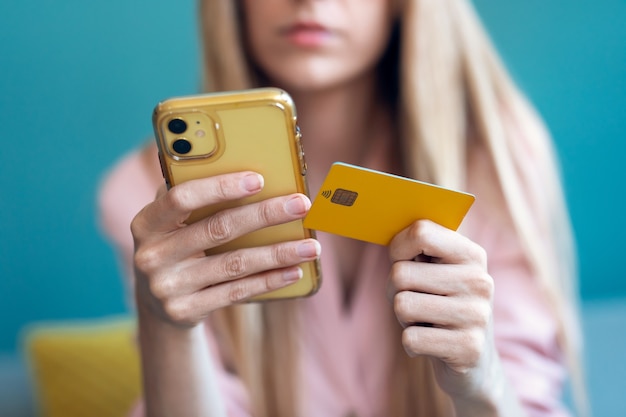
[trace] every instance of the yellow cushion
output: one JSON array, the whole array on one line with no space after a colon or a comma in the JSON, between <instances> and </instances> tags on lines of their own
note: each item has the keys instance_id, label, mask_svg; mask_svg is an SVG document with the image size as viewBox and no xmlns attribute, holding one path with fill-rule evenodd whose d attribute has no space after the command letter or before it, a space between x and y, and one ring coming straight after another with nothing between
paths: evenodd
<instances>
[{"instance_id":1,"label":"yellow cushion","mask_svg":"<svg viewBox=\"0 0 626 417\"><path fill-rule=\"evenodd\" d=\"M74 321L58 323L36 323L25 329L24 348L25 357L29 363L35 395L42 417L77 417L81 416L120 417L126 415L140 394L140 371L138 354L135 340L134 323L131 319L115 317L88 321Z\"/></svg>"}]
</instances>

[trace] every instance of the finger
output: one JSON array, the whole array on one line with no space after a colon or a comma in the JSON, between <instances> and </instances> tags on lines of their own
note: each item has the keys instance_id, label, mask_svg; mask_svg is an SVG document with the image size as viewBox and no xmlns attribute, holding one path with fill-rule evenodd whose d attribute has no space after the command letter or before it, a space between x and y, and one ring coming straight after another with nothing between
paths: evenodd
<instances>
[{"instance_id":1,"label":"finger","mask_svg":"<svg viewBox=\"0 0 626 417\"><path fill-rule=\"evenodd\" d=\"M251 298L286 286L292 284L302 278L303 274L302 269L298 267L291 267L289 268L269 271L250 277L224 283L210 288L215 290L214 292L218 301L217 308L245 301ZM202 291L198 293L198 300L201 304L204 299L213 299L213 295L209 295L207 291Z\"/></svg>"},{"instance_id":2,"label":"finger","mask_svg":"<svg viewBox=\"0 0 626 417\"><path fill-rule=\"evenodd\" d=\"M449 296L478 296L490 299L494 290L494 281L483 267L476 265L437 264L411 261L398 261L392 265L389 278L389 290L394 294L401 291L410 291Z\"/></svg>"},{"instance_id":3,"label":"finger","mask_svg":"<svg viewBox=\"0 0 626 417\"><path fill-rule=\"evenodd\" d=\"M171 234L156 244L154 250L160 253L163 262L175 262L196 255L202 255L204 251L224 244L249 233L263 228L288 222L302 218L311 206L310 200L304 194L292 194L292 195L277 197L259 202L224 210L178 230L175 234Z\"/></svg>"},{"instance_id":4,"label":"finger","mask_svg":"<svg viewBox=\"0 0 626 417\"><path fill-rule=\"evenodd\" d=\"M454 297L445 297L408 291L403 291L396 294L394 298L394 311L398 320L403 327L426 323L438 328L455 329L486 328L491 318L491 308L489 302L471 301Z\"/></svg>"},{"instance_id":5,"label":"finger","mask_svg":"<svg viewBox=\"0 0 626 417\"><path fill-rule=\"evenodd\" d=\"M214 310L247 300L251 298L286 286L297 282L302 276L302 270L298 267L290 267L284 269L269 271L257 275L223 283L215 286L210 287L189 295L170 299L164 304L163 308L169 318L175 322L183 324L194 324L206 318Z\"/></svg>"},{"instance_id":6,"label":"finger","mask_svg":"<svg viewBox=\"0 0 626 417\"><path fill-rule=\"evenodd\" d=\"M458 331L432 327L409 326L402 332L402 344L407 354L412 357L423 355L439 359L445 363L454 371L462 373L476 366L479 362L482 353L485 349L486 339L485 333L480 331Z\"/></svg>"},{"instance_id":7,"label":"finger","mask_svg":"<svg viewBox=\"0 0 626 417\"><path fill-rule=\"evenodd\" d=\"M320 243L313 239L307 239L302 241L286 242L269 246L236 250L219 255L215 255L187 261L184 267L176 274L169 273L156 280L152 289L156 296L163 299L192 293L208 287L240 279L244 277L257 275L269 270L283 269L318 258L321 252Z\"/></svg>"},{"instance_id":8,"label":"finger","mask_svg":"<svg viewBox=\"0 0 626 417\"><path fill-rule=\"evenodd\" d=\"M486 264L486 255L481 247L460 234L428 220L418 220L397 234L392 240L389 246L391 261L412 260L421 255L437 259L438 263L458 264L471 263Z\"/></svg>"},{"instance_id":9,"label":"finger","mask_svg":"<svg viewBox=\"0 0 626 417\"><path fill-rule=\"evenodd\" d=\"M239 172L184 182L173 187L165 193L159 193L155 201L145 207L133 221L133 231L135 236L143 231L156 232L168 232L182 226L193 210L219 203L234 200L255 194L263 188L263 177L257 173L249 172Z\"/></svg>"}]
</instances>

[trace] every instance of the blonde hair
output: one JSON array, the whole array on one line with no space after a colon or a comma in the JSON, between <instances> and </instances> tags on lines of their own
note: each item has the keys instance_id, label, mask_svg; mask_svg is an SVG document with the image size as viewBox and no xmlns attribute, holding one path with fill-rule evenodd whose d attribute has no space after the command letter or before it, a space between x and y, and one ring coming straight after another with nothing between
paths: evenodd
<instances>
[{"instance_id":1,"label":"blonde hair","mask_svg":"<svg viewBox=\"0 0 626 417\"><path fill-rule=\"evenodd\" d=\"M404 2L399 24L399 92L396 103L406 173L413 177L451 187L463 187L467 172L469 144L485 147L495 170L498 184L523 247L540 286L559 323L559 342L566 353L581 413L586 411L580 356L580 338L577 325L576 282L573 241L551 142L543 124L509 77L468 0L410 0ZM296 317L297 301L240 306L217 311L213 318L226 350L233 354L226 360L248 384L256 416L275 417L296 415L298 399L283 393L299 391L294 389L297 358L293 335L297 328ZM237 2L230 0L200 0L200 10L203 50L204 87L206 91L243 89L257 86L257 75L244 50ZM390 403L394 416L443 416L449 413L448 401L438 388L427 359L410 359L399 351ZM536 166L524 167L517 156L531 153Z\"/></svg>"}]
</instances>

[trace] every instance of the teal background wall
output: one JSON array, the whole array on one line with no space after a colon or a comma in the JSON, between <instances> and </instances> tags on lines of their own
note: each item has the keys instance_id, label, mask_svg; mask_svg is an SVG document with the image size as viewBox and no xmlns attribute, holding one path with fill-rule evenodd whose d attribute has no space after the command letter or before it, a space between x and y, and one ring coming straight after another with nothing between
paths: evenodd
<instances>
[{"instance_id":1,"label":"teal background wall","mask_svg":"<svg viewBox=\"0 0 626 417\"><path fill-rule=\"evenodd\" d=\"M16 351L20 329L29 322L48 319L86 318L127 312L121 282L113 252L101 236L95 222L95 194L102 173L123 153L139 145L151 134L150 117L153 104L165 97L196 92L198 72L194 1L186 0L174 3L161 0L110 1L106 2L32 0L0 3L0 201L0 353ZM543 115L553 133L561 161L580 254L582 300L594 303L626 298L626 273L621 265L626 244L625 227L624 168L626 125L626 6L625 0L569 1L475 0L477 6L513 74Z\"/></svg>"},{"instance_id":2,"label":"teal background wall","mask_svg":"<svg viewBox=\"0 0 626 417\"><path fill-rule=\"evenodd\" d=\"M626 207L625 189L626 167L624 160L626 153L626 1L622 0L516 1L474 0L494 39L517 81L533 101L546 121L554 137L561 161L568 200L579 248L582 299L589 300L620 297L626 295L626 269L619 265L626 247L625 220L621 217Z\"/></svg>"},{"instance_id":3,"label":"teal background wall","mask_svg":"<svg viewBox=\"0 0 626 417\"><path fill-rule=\"evenodd\" d=\"M15 350L19 330L29 321L118 314L126 311L121 280L113 253L100 234L95 221L95 199L98 183L104 171L125 152L139 145L149 137L151 111L157 101L168 96L195 92L198 78L196 51L195 4L192 0L170 2L161 0L141 1L114 0L105 2L29 0L22 2L1 2L0 7L0 150L0 311L0 352Z\"/></svg>"}]
</instances>

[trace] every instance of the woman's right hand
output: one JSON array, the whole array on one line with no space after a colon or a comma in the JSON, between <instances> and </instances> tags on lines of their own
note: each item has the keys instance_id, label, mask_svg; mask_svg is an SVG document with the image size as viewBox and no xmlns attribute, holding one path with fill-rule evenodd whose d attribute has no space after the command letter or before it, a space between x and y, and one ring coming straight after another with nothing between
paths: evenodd
<instances>
[{"instance_id":1,"label":"woman's right hand","mask_svg":"<svg viewBox=\"0 0 626 417\"><path fill-rule=\"evenodd\" d=\"M310 200L302 194L292 194L222 211L189 225L184 223L193 210L212 205L257 194L263 187L263 177L253 172L241 172L185 182L166 191L163 186L155 200L142 209L132 221L131 227L135 248L134 263L136 279L135 285L137 308L142 312L180 327L192 327L201 322L212 311L290 284L301 278L302 272L297 264L317 258L321 251L319 243L313 239L285 242L268 246L237 250L221 254L206 256L204 250L218 246L255 230L303 218L310 207Z\"/></svg>"}]
</instances>

